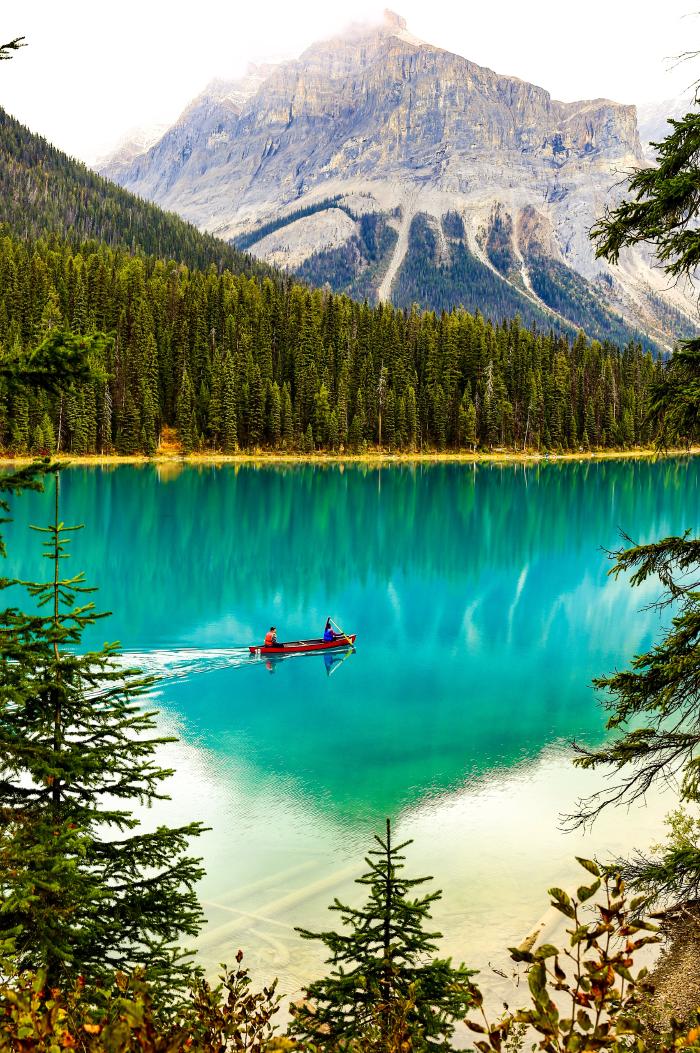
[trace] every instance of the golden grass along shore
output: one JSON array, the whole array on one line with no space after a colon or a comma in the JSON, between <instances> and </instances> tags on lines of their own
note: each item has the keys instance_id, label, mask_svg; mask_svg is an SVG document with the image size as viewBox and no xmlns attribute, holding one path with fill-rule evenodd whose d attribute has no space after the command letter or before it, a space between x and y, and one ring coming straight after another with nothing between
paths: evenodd
<instances>
[{"instance_id":1,"label":"golden grass along shore","mask_svg":"<svg viewBox=\"0 0 700 1053\"><path fill-rule=\"evenodd\" d=\"M653 447L643 448L547 453L528 451L497 450L490 452L394 452L373 449L359 453L327 453L319 451L312 454L259 450L226 454L210 451L185 454L170 450L158 451L154 456L138 455L99 454L82 455L61 453L53 455L57 461L63 461L74 465L101 466L164 464L174 465L301 464L331 465L336 464L363 464L372 466L398 464L484 464L590 462L624 459L633 460L698 455L700 447L669 449L662 452ZM24 465L34 462L38 457L0 454L0 465Z\"/></svg>"}]
</instances>

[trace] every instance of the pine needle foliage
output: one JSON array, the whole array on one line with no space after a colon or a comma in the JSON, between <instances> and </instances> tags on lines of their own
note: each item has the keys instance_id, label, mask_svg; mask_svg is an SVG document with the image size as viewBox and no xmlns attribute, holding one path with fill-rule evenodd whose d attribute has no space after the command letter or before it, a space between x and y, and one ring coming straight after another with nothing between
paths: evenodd
<instances>
[{"instance_id":1,"label":"pine needle foliage","mask_svg":"<svg viewBox=\"0 0 700 1053\"><path fill-rule=\"evenodd\" d=\"M24 36L20 36L0 45L0 60L9 60L14 57L12 54L21 48L26 46L25 38Z\"/></svg>"},{"instance_id":2,"label":"pine needle foliage","mask_svg":"<svg viewBox=\"0 0 700 1053\"><path fill-rule=\"evenodd\" d=\"M678 120L669 119L670 132L662 142L652 144L657 152L657 164L636 170L629 182L629 196L614 209L609 209L591 233L597 244L597 255L617 265L622 249L643 243L652 246L667 274L674 279L692 277L700 261L700 232L695 221L700 207L700 110L696 109Z\"/></svg>"},{"instance_id":3,"label":"pine needle foliage","mask_svg":"<svg viewBox=\"0 0 700 1053\"><path fill-rule=\"evenodd\" d=\"M631 667L593 681L604 694L609 729L616 734L598 750L579 748L578 765L589 769L605 768L616 782L579 804L578 815L571 817L574 825L591 823L607 805L640 801L656 783L670 783L679 788L682 802L698 803L700 797L700 541L689 532L640 546L623 534L625 545L613 553L612 575L628 574L632 588L656 579L664 590L654 606L660 610L673 607L672 619L661 640L649 650L632 658ZM676 281L694 277L700 262L700 113L697 108L679 120L669 120L670 133L657 147L658 164L635 172L629 183L630 196L603 218L591 234L598 244L597 254L616 264L624 248L642 243L653 246L667 275ZM647 418L662 448L670 442L697 440L700 435L700 340L683 341L666 368L652 383ZM700 845L689 836L676 838L653 859L638 853L624 865L624 873L639 886L672 906L685 898L696 899L700 888Z\"/></svg>"},{"instance_id":4,"label":"pine needle foliage","mask_svg":"<svg viewBox=\"0 0 700 1053\"><path fill-rule=\"evenodd\" d=\"M87 337L79 336L68 331L53 330L36 346L23 353L21 349L3 354L0 358L0 380L7 393L20 394L29 390L45 394L56 394L73 384L106 379L100 361L112 343L105 334L96 332ZM11 521L8 517L10 506L3 494L17 496L26 491L42 491L45 477L56 470L48 457L14 471L0 475L0 526ZM0 534L0 556L6 556L4 541Z\"/></svg>"},{"instance_id":5,"label":"pine needle foliage","mask_svg":"<svg viewBox=\"0 0 700 1053\"><path fill-rule=\"evenodd\" d=\"M0 378L4 380L10 393L17 388L38 388L47 393L56 394L71 384L107 381L107 375L101 364L111 349L113 341L104 333L94 333L89 336L83 336L67 330L53 329L36 346L25 352L20 348L6 353L0 359Z\"/></svg>"},{"instance_id":6,"label":"pine needle foliage","mask_svg":"<svg viewBox=\"0 0 700 1053\"><path fill-rule=\"evenodd\" d=\"M393 845L390 822L387 818L385 838L375 835L376 846L365 859L370 870L356 882L370 891L366 904L356 909L336 900L330 908L341 916L343 930L315 933L299 928L302 937L323 942L330 953L331 974L309 986L306 1000L296 1009L291 1031L319 1050L356 1050L400 1048L402 1043L415 1052L425 1050L449 1050L455 1022L463 1017L472 1000L471 972L462 965L454 967L449 959L435 958L440 933L424 931L433 905L441 896L440 891L413 894L431 878L410 878L404 875L405 856L401 853L412 841Z\"/></svg>"},{"instance_id":7,"label":"pine needle foliage","mask_svg":"<svg viewBox=\"0 0 700 1053\"><path fill-rule=\"evenodd\" d=\"M590 234L597 243L597 255L616 265L623 249L645 243L653 248L663 269L672 281L684 282L695 277L700 263L700 230L697 219L700 209L700 100L696 96L694 109L679 120L669 120L669 133L662 142L653 144L657 152L657 164L637 170L629 180L628 195L615 209L609 209ZM650 397L649 418L661 448L683 441L694 442L700 438L700 338L681 341L667 368L655 381Z\"/></svg>"},{"instance_id":8,"label":"pine needle foliage","mask_svg":"<svg viewBox=\"0 0 700 1053\"><path fill-rule=\"evenodd\" d=\"M597 750L579 747L578 765L587 768L607 768L621 776L619 782L609 785L583 803L577 821L588 824L610 803L630 803L642 799L657 781L679 781L682 800L700 801L700 721L700 542L684 534L647 545L624 547L613 553L612 575L629 574L632 587L657 577L665 591L653 606L663 609L673 602L676 606L671 625L662 640L648 651L634 657L630 667L596 679L593 684L604 693L604 703L610 714L606 727L617 734Z\"/></svg>"},{"instance_id":9,"label":"pine needle foliage","mask_svg":"<svg viewBox=\"0 0 700 1053\"><path fill-rule=\"evenodd\" d=\"M95 983L121 970L145 969L154 988L178 989L191 973L190 959L180 947L180 938L196 934L202 918L193 887L203 873L199 861L187 855L188 841L203 830L200 824L143 831L132 808L168 798L162 784L173 773L159 764L160 749L173 739L155 733L155 712L142 708L140 699L153 687L153 680L120 665L115 644L82 653L82 635L104 615L96 613L83 575L63 572L75 527L66 527L59 518L59 475L56 471L54 521L40 531L50 572L43 581L1 581L2 590L23 588L34 603L33 614L12 606L0 613L0 943L13 940L17 969L44 969L52 988L83 974Z\"/></svg>"}]
</instances>

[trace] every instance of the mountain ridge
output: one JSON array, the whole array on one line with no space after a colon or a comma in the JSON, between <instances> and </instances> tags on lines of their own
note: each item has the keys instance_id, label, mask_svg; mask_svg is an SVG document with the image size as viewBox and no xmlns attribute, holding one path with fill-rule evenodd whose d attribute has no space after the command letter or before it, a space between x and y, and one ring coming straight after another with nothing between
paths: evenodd
<instances>
[{"instance_id":1,"label":"mountain ridge","mask_svg":"<svg viewBox=\"0 0 700 1053\"><path fill-rule=\"evenodd\" d=\"M119 173L107 165L101 170L141 195L183 215L200 228L247 246L252 253L335 289L400 302L402 266L413 266L411 230L416 214L425 214L436 229L436 257L424 256L422 266L436 278L457 252L464 272L487 268L510 287L508 296L564 326L587 324L593 335L647 331L652 339L668 346L679 333L694 330L693 306L683 290L668 291L644 252L626 253L618 270L596 259L588 230L620 191L610 190L630 169L645 163L635 107L600 98L560 103L542 87L498 73L411 36L402 17L387 11L382 26L352 27L341 35L311 45L296 59L261 68L254 81L224 81L200 94L159 141ZM496 214L506 215L512 266L504 271L494 265L488 250ZM527 223L539 229L538 264L519 236L528 210L535 209ZM445 215L458 212L464 233L458 240L447 236L443 228ZM468 301L471 290L455 279L447 307ZM572 301L595 304L595 312L566 308L567 297L554 292L564 283ZM537 282L541 259L546 259L550 279ZM435 297L419 300L422 307L438 307ZM363 239L373 223L372 245ZM333 200L334 211L320 205Z\"/></svg>"}]
</instances>

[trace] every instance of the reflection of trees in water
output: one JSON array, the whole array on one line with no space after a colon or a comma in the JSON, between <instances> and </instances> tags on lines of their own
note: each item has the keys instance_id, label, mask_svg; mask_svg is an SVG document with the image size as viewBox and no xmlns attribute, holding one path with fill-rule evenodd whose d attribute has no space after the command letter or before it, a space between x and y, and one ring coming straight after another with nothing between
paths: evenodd
<instances>
[{"instance_id":1,"label":"reflection of trees in water","mask_svg":"<svg viewBox=\"0 0 700 1053\"><path fill-rule=\"evenodd\" d=\"M673 459L652 463L645 461L496 466L399 466L380 470L363 466L198 467L189 467L167 482L160 481L154 468L75 469L66 476L66 518L89 524L74 546L77 565L84 566L105 585L111 603L125 603L135 621L154 624L177 604L179 622L199 621L242 607L269 603L276 594L298 609L321 593L334 596L355 583L385 583L401 573L467 587L488 569L495 577L535 561L550 560L563 589L576 587L581 575L580 552L590 568L597 546L615 543L618 527L647 538L696 523L698 474L693 460ZM22 515L37 519L37 497L28 513L21 506L11 540L14 551L31 544L20 528ZM140 594L135 604L113 585L133 578L135 570Z\"/></svg>"},{"instance_id":2,"label":"reflection of trees in water","mask_svg":"<svg viewBox=\"0 0 700 1053\"><path fill-rule=\"evenodd\" d=\"M159 634L177 637L214 623L213 645L247 642L237 637L225 641L228 617L264 623L277 595L285 618L284 631L309 631L310 613L327 598L341 597L358 623L343 628L359 631L358 651L329 682L322 655L289 660L272 676L263 665L213 671L169 681L162 702L192 722L196 738L220 759L223 771L234 756L244 757L255 786L289 779L304 797L349 816L381 815L495 770L535 758L548 743L578 736L596 742L603 722L589 687L591 676L626 660L649 621L635 613L640 599L624 586L605 585L602 545L615 543L619 526L643 540L696 525L699 475L695 460L669 460L500 466L332 467L188 467L166 480L154 468L74 469L64 475L65 518L88 526L73 542L75 570L84 567L103 587L97 603L114 607L118 617L100 627L100 637L123 635L128 646L150 647ZM17 519L9 534L10 569L27 578L41 556L25 522L42 522L42 496L29 495L16 505ZM395 653L379 642L387 637L401 642Z\"/></svg>"}]
</instances>

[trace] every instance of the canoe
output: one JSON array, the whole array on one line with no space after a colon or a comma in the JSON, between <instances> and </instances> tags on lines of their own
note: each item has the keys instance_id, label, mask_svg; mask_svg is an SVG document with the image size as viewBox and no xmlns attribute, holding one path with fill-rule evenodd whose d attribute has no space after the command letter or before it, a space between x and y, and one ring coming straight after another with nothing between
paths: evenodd
<instances>
[{"instance_id":1,"label":"canoe","mask_svg":"<svg viewBox=\"0 0 700 1053\"><path fill-rule=\"evenodd\" d=\"M348 647L353 645L357 634L348 634L347 636L339 637L332 641L325 641L321 639L312 639L304 641L296 641L279 643L275 646L269 647L262 645L249 645L250 654L267 655L283 655L316 651L322 651Z\"/></svg>"}]
</instances>

